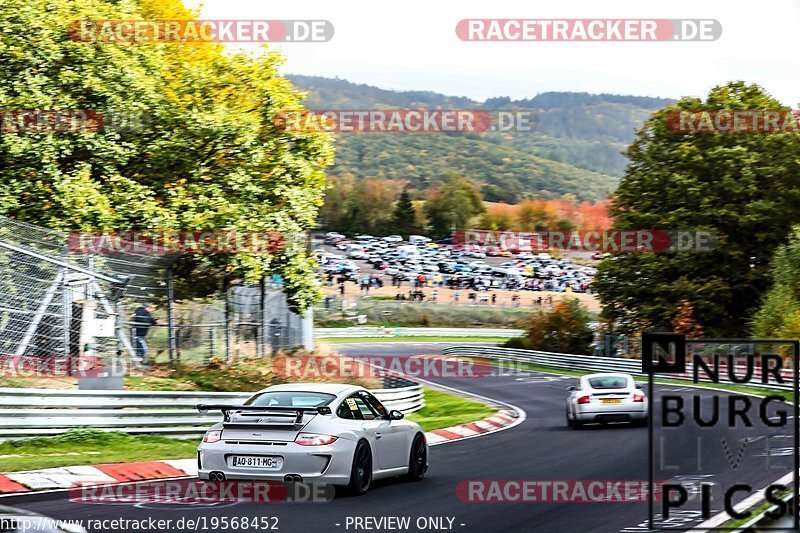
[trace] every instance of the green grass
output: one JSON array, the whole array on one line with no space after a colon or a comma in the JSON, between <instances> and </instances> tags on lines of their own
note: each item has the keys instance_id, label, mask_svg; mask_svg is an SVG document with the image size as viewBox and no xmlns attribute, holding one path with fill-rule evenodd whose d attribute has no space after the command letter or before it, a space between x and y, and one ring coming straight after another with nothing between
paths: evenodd
<instances>
[{"instance_id":1,"label":"green grass","mask_svg":"<svg viewBox=\"0 0 800 533\"><path fill-rule=\"evenodd\" d=\"M74 429L55 437L40 437L0 442L0 472L7 472L80 465L190 458L195 456L199 438L181 439L150 435L130 435L115 431L109 432L88 429ZM475 421L493 415L496 410L480 402L437 390L425 389L426 407L410 415L409 419L416 421L427 431Z\"/></svg>"},{"instance_id":2,"label":"green grass","mask_svg":"<svg viewBox=\"0 0 800 533\"><path fill-rule=\"evenodd\" d=\"M515 327L530 316L533 311L532 307L507 307L487 305L452 305L444 303L399 302L375 299L360 299L355 307L348 308L348 312L357 315L366 315L368 325L386 325L391 324L397 327ZM345 321L340 311L323 309L315 308L314 318L316 327L326 327L353 326L352 322ZM461 291L465 299L467 290Z\"/></svg>"},{"instance_id":3,"label":"green grass","mask_svg":"<svg viewBox=\"0 0 800 533\"><path fill-rule=\"evenodd\" d=\"M481 342L497 344L507 341L509 338L497 337L490 337L468 336L464 337L442 336L396 336L388 337L353 337L325 338L317 339L317 342L327 344L390 342L451 342L455 343L470 342Z\"/></svg>"},{"instance_id":4,"label":"green grass","mask_svg":"<svg viewBox=\"0 0 800 533\"><path fill-rule=\"evenodd\" d=\"M425 395L426 406L418 412L410 414L408 418L420 424L425 431L444 428L479 420L495 414L497 410L481 402L446 392L425 388Z\"/></svg>"},{"instance_id":5,"label":"green grass","mask_svg":"<svg viewBox=\"0 0 800 533\"><path fill-rule=\"evenodd\" d=\"M739 519L733 519L723 524L723 527L727 530L733 530L737 528L740 528L758 516L777 506L767 502L763 502L755 507L748 509L751 513L747 518ZM776 494L776 497L782 499L792 492L790 490L786 490ZM769 531L769 528L765 528L764 531Z\"/></svg>"},{"instance_id":6,"label":"green grass","mask_svg":"<svg viewBox=\"0 0 800 533\"><path fill-rule=\"evenodd\" d=\"M20 471L54 467L108 463L187 458L195 456L198 439L183 440L159 436L145 435L130 435L120 432L105 432L94 429L74 429L55 437L41 437L2 442L0 446L0 472Z\"/></svg>"}]
</instances>

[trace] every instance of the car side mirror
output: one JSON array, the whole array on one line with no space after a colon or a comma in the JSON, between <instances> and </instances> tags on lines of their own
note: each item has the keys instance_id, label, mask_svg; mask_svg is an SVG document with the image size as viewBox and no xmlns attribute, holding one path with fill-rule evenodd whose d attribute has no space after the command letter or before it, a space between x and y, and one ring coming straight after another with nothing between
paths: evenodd
<instances>
[{"instance_id":1,"label":"car side mirror","mask_svg":"<svg viewBox=\"0 0 800 533\"><path fill-rule=\"evenodd\" d=\"M391 410L389 414L389 419L392 420L400 420L404 418L404 413L398 410Z\"/></svg>"},{"instance_id":2,"label":"car side mirror","mask_svg":"<svg viewBox=\"0 0 800 533\"><path fill-rule=\"evenodd\" d=\"M644 388L644 386L642 384L638 383L636 383L635 386L638 389L643 390Z\"/></svg>"},{"instance_id":3,"label":"car side mirror","mask_svg":"<svg viewBox=\"0 0 800 533\"><path fill-rule=\"evenodd\" d=\"M570 392L576 391L578 389L574 386L571 386L567 388L567 391Z\"/></svg>"}]
</instances>

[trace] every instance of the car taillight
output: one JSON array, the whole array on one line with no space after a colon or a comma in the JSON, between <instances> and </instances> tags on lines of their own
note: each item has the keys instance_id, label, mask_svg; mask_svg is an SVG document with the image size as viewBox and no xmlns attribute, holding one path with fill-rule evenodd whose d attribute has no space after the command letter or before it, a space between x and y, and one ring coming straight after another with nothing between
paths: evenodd
<instances>
[{"instance_id":1,"label":"car taillight","mask_svg":"<svg viewBox=\"0 0 800 533\"><path fill-rule=\"evenodd\" d=\"M331 444L337 440L337 437L328 435L308 433L301 433L296 437L295 442L296 443L303 446L318 446Z\"/></svg>"},{"instance_id":2,"label":"car taillight","mask_svg":"<svg viewBox=\"0 0 800 533\"><path fill-rule=\"evenodd\" d=\"M212 430L207 432L203 439L203 442L208 443L214 443L220 441L221 439L222 430Z\"/></svg>"},{"instance_id":3,"label":"car taillight","mask_svg":"<svg viewBox=\"0 0 800 533\"><path fill-rule=\"evenodd\" d=\"M585 395L587 396L583 396L578 399L578 404L586 404L590 403L591 399L591 396L589 395Z\"/></svg>"},{"instance_id":4,"label":"car taillight","mask_svg":"<svg viewBox=\"0 0 800 533\"><path fill-rule=\"evenodd\" d=\"M639 403L643 403L644 401L644 397L643 395L635 394L633 400L635 402Z\"/></svg>"}]
</instances>

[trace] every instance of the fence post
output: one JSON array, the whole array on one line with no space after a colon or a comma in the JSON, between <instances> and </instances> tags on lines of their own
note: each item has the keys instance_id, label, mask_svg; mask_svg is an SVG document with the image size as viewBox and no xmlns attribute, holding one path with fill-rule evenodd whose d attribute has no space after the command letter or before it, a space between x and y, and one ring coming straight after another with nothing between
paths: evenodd
<instances>
[{"instance_id":1,"label":"fence post","mask_svg":"<svg viewBox=\"0 0 800 533\"><path fill-rule=\"evenodd\" d=\"M262 276L259 282L260 292L260 305L261 319L259 331L259 337L261 349L260 355L263 357L267 357L268 343L267 306L266 303L266 279Z\"/></svg>"},{"instance_id":2,"label":"fence post","mask_svg":"<svg viewBox=\"0 0 800 533\"><path fill-rule=\"evenodd\" d=\"M211 326L209 329L209 348L210 354L209 358L213 358L215 355L215 342L216 338L215 331L215 326Z\"/></svg>"},{"instance_id":3,"label":"fence post","mask_svg":"<svg viewBox=\"0 0 800 533\"><path fill-rule=\"evenodd\" d=\"M223 279L224 303L225 340L225 355L226 361L230 361L231 357L232 340L231 321L231 316L229 282L228 276L226 273Z\"/></svg>"},{"instance_id":4,"label":"fence post","mask_svg":"<svg viewBox=\"0 0 800 533\"><path fill-rule=\"evenodd\" d=\"M71 353L70 349L71 339L72 317L72 311L70 299L70 290L67 278L66 268L62 267L61 269L62 275L61 281L62 301L62 316L64 332L64 343L63 354L69 362Z\"/></svg>"},{"instance_id":5,"label":"fence post","mask_svg":"<svg viewBox=\"0 0 800 533\"><path fill-rule=\"evenodd\" d=\"M169 361L171 365L174 362L176 350L176 343L174 325L173 303L174 299L174 285L173 270L171 266L167 270L167 321L168 347Z\"/></svg>"},{"instance_id":6,"label":"fence post","mask_svg":"<svg viewBox=\"0 0 800 533\"><path fill-rule=\"evenodd\" d=\"M314 334L313 307L309 306L306 310L302 318L301 325L302 330L301 341L305 349L310 352L314 350Z\"/></svg>"}]
</instances>

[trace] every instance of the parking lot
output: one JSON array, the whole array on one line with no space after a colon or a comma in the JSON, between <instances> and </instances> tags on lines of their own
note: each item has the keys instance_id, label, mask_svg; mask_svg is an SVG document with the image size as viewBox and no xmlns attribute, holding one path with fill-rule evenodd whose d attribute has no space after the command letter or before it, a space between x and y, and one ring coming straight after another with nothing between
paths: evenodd
<instances>
[{"instance_id":1,"label":"parking lot","mask_svg":"<svg viewBox=\"0 0 800 533\"><path fill-rule=\"evenodd\" d=\"M588 258L571 256L553 257L549 254L507 250L472 248L466 251L444 241L436 243L424 236L411 236L407 241L398 236L378 237L366 235L347 236L331 232L317 242L322 276L327 293L349 297L355 294L390 299L469 305L547 306L566 295L576 296L593 308L594 298L591 294L591 284L596 271Z\"/></svg>"}]
</instances>

